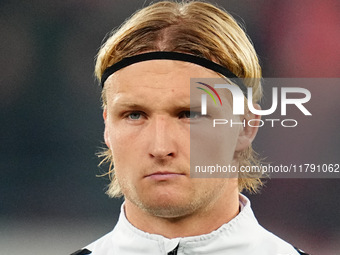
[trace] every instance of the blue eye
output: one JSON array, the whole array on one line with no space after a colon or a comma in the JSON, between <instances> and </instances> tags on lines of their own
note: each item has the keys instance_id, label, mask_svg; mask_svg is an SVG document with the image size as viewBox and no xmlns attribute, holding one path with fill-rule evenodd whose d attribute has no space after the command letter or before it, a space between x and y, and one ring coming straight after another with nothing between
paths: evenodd
<instances>
[{"instance_id":1,"label":"blue eye","mask_svg":"<svg viewBox=\"0 0 340 255\"><path fill-rule=\"evenodd\" d=\"M180 114L180 118L195 119L199 118L201 116L200 113L192 111L184 111Z\"/></svg>"},{"instance_id":2,"label":"blue eye","mask_svg":"<svg viewBox=\"0 0 340 255\"><path fill-rule=\"evenodd\" d=\"M132 120L139 120L141 117L141 113L137 112L133 112L133 113L128 114L128 118Z\"/></svg>"}]
</instances>

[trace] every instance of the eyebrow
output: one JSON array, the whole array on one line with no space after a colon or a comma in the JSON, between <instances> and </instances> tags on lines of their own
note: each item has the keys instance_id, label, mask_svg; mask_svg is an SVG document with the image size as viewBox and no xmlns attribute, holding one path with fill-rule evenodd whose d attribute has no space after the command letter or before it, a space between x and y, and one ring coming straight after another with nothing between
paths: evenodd
<instances>
[{"instance_id":1,"label":"eyebrow","mask_svg":"<svg viewBox=\"0 0 340 255\"><path fill-rule=\"evenodd\" d=\"M132 108L136 108L141 107L141 105L136 103L122 102L118 102L114 104L116 105L123 106Z\"/></svg>"},{"instance_id":2,"label":"eyebrow","mask_svg":"<svg viewBox=\"0 0 340 255\"><path fill-rule=\"evenodd\" d=\"M149 111L151 107L150 106L149 104L142 104L144 105L134 102L130 102L119 100L113 106L113 108L125 108L133 110L136 110ZM166 109L170 111L183 110L190 110L197 111L201 109L201 107L199 103L189 104L191 103L182 102L185 100L181 100L181 102L177 102L176 104L169 105L171 106Z\"/></svg>"},{"instance_id":3,"label":"eyebrow","mask_svg":"<svg viewBox=\"0 0 340 255\"><path fill-rule=\"evenodd\" d=\"M121 108L138 109L147 109L148 107L148 105L142 105L138 103L132 102L127 102L124 100L125 101L120 100L116 102L114 102L113 107L113 108L117 108L117 107Z\"/></svg>"}]
</instances>

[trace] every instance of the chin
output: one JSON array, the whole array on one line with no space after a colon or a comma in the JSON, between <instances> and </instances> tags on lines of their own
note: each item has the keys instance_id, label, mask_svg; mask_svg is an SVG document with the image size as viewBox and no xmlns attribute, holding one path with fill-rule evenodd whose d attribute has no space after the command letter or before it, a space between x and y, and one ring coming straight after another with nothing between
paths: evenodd
<instances>
[{"instance_id":1,"label":"chin","mask_svg":"<svg viewBox=\"0 0 340 255\"><path fill-rule=\"evenodd\" d=\"M193 210L187 205L169 204L165 205L161 204L162 205L158 204L157 205L149 206L145 206L144 209L147 213L153 216L164 218L170 218L168 219L175 218L180 218L192 213Z\"/></svg>"},{"instance_id":2,"label":"chin","mask_svg":"<svg viewBox=\"0 0 340 255\"><path fill-rule=\"evenodd\" d=\"M170 197L165 195L159 195L150 201L150 196L148 201L140 201L140 207L145 211L151 215L158 217L167 218L175 218L182 217L186 215L190 214L195 210L190 202L182 197L174 196Z\"/></svg>"}]
</instances>

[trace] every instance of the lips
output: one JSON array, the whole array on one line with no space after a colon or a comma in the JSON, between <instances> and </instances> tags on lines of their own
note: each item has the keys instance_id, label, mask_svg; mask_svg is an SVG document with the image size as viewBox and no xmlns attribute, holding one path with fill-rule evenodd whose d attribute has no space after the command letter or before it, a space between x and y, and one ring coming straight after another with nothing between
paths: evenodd
<instances>
[{"instance_id":1,"label":"lips","mask_svg":"<svg viewBox=\"0 0 340 255\"><path fill-rule=\"evenodd\" d=\"M186 175L184 174L174 172L164 171L158 171L151 174L145 176L145 178L149 178L150 179L162 181L168 180L180 177Z\"/></svg>"}]
</instances>

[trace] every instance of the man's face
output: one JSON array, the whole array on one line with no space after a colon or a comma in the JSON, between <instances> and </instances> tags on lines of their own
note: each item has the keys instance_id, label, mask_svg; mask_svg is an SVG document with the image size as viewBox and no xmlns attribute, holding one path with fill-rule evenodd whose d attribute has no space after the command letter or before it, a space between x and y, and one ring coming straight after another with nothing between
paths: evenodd
<instances>
[{"instance_id":1,"label":"man's face","mask_svg":"<svg viewBox=\"0 0 340 255\"><path fill-rule=\"evenodd\" d=\"M105 140L113 155L116 177L128 204L130 203L148 213L160 217L180 217L204 210L213 206L219 201L227 200L229 196L237 194L237 179L226 178L212 179L190 178L190 122L196 121L196 116L190 116L190 77L215 78L219 77L216 73L195 64L169 60L152 60L131 65L113 74L106 82L107 106L104 111L105 127ZM224 164L237 164L234 155L239 142L240 127L234 127L224 134L209 134L209 140L213 141L217 149L216 153L211 153L212 157L216 157L216 162L220 162L223 155L217 151L221 146L228 155L224 155ZM231 113L230 104L225 104L226 109ZM225 101L230 100L227 95L222 95Z\"/></svg>"}]
</instances>

